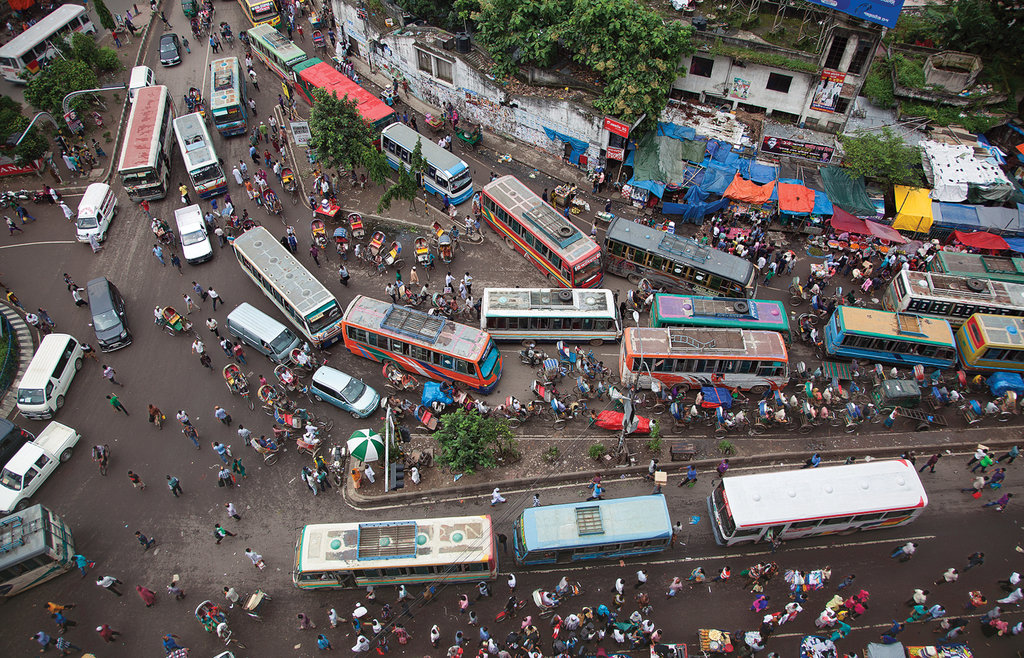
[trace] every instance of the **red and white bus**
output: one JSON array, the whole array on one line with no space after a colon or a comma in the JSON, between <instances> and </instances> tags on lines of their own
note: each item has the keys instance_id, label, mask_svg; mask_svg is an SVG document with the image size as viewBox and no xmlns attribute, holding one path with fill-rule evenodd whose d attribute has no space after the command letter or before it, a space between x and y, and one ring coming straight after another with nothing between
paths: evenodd
<instances>
[{"instance_id":1,"label":"red and white bus","mask_svg":"<svg viewBox=\"0 0 1024 658\"><path fill-rule=\"evenodd\" d=\"M134 201L164 198L168 190L170 165L169 154L173 148L174 140L172 128L175 117L175 109L166 86L152 86L139 89L129 117L118 167L118 175L127 194Z\"/></svg>"},{"instance_id":2,"label":"red and white bus","mask_svg":"<svg viewBox=\"0 0 1024 658\"><path fill-rule=\"evenodd\" d=\"M488 225L503 238L508 246L522 254L547 276L552 287L579 288L595 288L601 285L603 274L600 247L565 217L535 194L524 184L513 176L502 176L483 187L481 201L483 215Z\"/></svg>"}]
</instances>

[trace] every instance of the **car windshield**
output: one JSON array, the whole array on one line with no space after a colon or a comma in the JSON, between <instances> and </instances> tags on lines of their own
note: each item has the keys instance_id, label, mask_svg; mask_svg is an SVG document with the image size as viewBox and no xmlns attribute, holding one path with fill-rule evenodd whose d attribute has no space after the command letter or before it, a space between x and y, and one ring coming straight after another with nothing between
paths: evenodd
<instances>
[{"instance_id":1,"label":"car windshield","mask_svg":"<svg viewBox=\"0 0 1024 658\"><path fill-rule=\"evenodd\" d=\"M161 50L161 55L171 55L176 53L177 49L172 39L167 38L161 41L160 52Z\"/></svg>"},{"instance_id":2,"label":"car windshield","mask_svg":"<svg viewBox=\"0 0 1024 658\"><path fill-rule=\"evenodd\" d=\"M18 402L24 404L42 404L44 401L44 391L41 389L25 389L23 388L18 390Z\"/></svg>"},{"instance_id":3,"label":"car windshield","mask_svg":"<svg viewBox=\"0 0 1024 658\"><path fill-rule=\"evenodd\" d=\"M295 336L285 329L271 344L272 350L276 353L280 353L292 343L295 341Z\"/></svg>"},{"instance_id":4,"label":"car windshield","mask_svg":"<svg viewBox=\"0 0 1024 658\"><path fill-rule=\"evenodd\" d=\"M114 310L110 309L93 317L94 330L99 331L103 331L117 327L120 323L120 319Z\"/></svg>"},{"instance_id":5,"label":"car windshield","mask_svg":"<svg viewBox=\"0 0 1024 658\"><path fill-rule=\"evenodd\" d=\"M357 379L352 379L344 388L341 392L342 398L349 403L353 403L357 401L366 389L366 385L361 381Z\"/></svg>"},{"instance_id":6,"label":"car windshield","mask_svg":"<svg viewBox=\"0 0 1024 658\"><path fill-rule=\"evenodd\" d=\"M93 229L98 227L98 220L94 217L81 217L81 215L78 219L78 228L83 229Z\"/></svg>"},{"instance_id":7,"label":"car windshield","mask_svg":"<svg viewBox=\"0 0 1024 658\"><path fill-rule=\"evenodd\" d=\"M14 491L20 491L22 488L22 476L5 468L0 476L0 485Z\"/></svg>"},{"instance_id":8,"label":"car windshield","mask_svg":"<svg viewBox=\"0 0 1024 658\"><path fill-rule=\"evenodd\" d=\"M188 246L199 243L206 239L206 234L201 230L197 230L182 235L182 241L183 245Z\"/></svg>"}]
</instances>

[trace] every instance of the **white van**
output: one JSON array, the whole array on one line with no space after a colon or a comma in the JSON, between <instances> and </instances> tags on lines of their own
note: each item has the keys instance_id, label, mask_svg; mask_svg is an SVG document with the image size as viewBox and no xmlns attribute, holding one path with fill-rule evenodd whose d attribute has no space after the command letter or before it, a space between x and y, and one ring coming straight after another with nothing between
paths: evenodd
<instances>
[{"instance_id":1,"label":"white van","mask_svg":"<svg viewBox=\"0 0 1024 658\"><path fill-rule=\"evenodd\" d=\"M155 80L154 73L152 69L146 66L137 66L132 69L129 80L128 93L130 102L134 103L135 97L138 89L155 85Z\"/></svg>"},{"instance_id":2,"label":"white van","mask_svg":"<svg viewBox=\"0 0 1024 658\"><path fill-rule=\"evenodd\" d=\"M242 303L227 316L226 327L229 333L277 363L288 363L292 349L300 347L300 339L284 325L248 303Z\"/></svg>"},{"instance_id":3,"label":"white van","mask_svg":"<svg viewBox=\"0 0 1024 658\"><path fill-rule=\"evenodd\" d=\"M118 211L117 197L109 185L102 183L93 183L88 186L78 207L78 213L76 222L77 230L77 238L79 242L89 242L91 235L95 235L100 243L106 239L110 224Z\"/></svg>"},{"instance_id":4,"label":"white van","mask_svg":"<svg viewBox=\"0 0 1024 658\"><path fill-rule=\"evenodd\" d=\"M187 262L191 264L197 264L210 260L213 255L213 250L207 231L202 211L199 205L195 204L184 208L176 209L174 213L179 237L182 247L182 252Z\"/></svg>"},{"instance_id":5,"label":"white van","mask_svg":"<svg viewBox=\"0 0 1024 658\"><path fill-rule=\"evenodd\" d=\"M80 343L70 334L52 333L43 338L19 385L17 407L25 417L33 419L49 419L63 406L66 393L76 373L82 367L83 353Z\"/></svg>"}]
</instances>

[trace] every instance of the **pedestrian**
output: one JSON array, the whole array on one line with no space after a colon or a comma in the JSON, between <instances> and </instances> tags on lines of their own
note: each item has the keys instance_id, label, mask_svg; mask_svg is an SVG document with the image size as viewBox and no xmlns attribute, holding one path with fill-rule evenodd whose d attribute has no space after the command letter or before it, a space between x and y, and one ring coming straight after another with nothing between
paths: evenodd
<instances>
[{"instance_id":1,"label":"pedestrian","mask_svg":"<svg viewBox=\"0 0 1024 658\"><path fill-rule=\"evenodd\" d=\"M225 487L234 487L234 480L228 467L226 465L221 467L218 473L218 486Z\"/></svg>"},{"instance_id":2,"label":"pedestrian","mask_svg":"<svg viewBox=\"0 0 1024 658\"><path fill-rule=\"evenodd\" d=\"M315 624L308 616L303 613L298 613L297 616L299 623L299 630L306 630L312 628L316 628Z\"/></svg>"},{"instance_id":3,"label":"pedestrian","mask_svg":"<svg viewBox=\"0 0 1024 658\"><path fill-rule=\"evenodd\" d=\"M971 466L976 463L980 461L987 453L987 449L979 445L975 451L972 458L967 462L967 466Z\"/></svg>"},{"instance_id":4,"label":"pedestrian","mask_svg":"<svg viewBox=\"0 0 1024 658\"><path fill-rule=\"evenodd\" d=\"M11 237L15 231L24 233L24 230L18 226L14 220L10 216L5 216L5 220L9 229Z\"/></svg>"},{"instance_id":5,"label":"pedestrian","mask_svg":"<svg viewBox=\"0 0 1024 658\"><path fill-rule=\"evenodd\" d=\"M898 547L890 554L890 558L898 558L900 562L905 562L909 560L916 551L918 544L914 542L907 542L907 543Z\"/></svg>"},{"instance_id":6,"label":"pedestrian","mask_svg":"<svg viewBox=\"0 0 1024 658\"><path fill-rule=\"evenodd\" d=\"M237 475L243 480L247 477L245 468L240 458L234 458L231 468L233 474Z\"/></svg>"},{"instance_id":7,"label":"pedestrian","mask_svg":"<svg viewBox=\"0 0 1024 658\"><path fill-rule=\"evenodd\" d=\"M226 511L229 516L237 521L241 521L241 517L238 513L238 511L232 502L225 503L225 504Z\"/></svg>"},{"instance_id":8,"label":"pedestrian","mask_svg":"<svg viewBox=\"0 0 1024 658\"><path fill-rule=\"evenodd\" d=\"M491 503L490 503L492 507L500 503L506 502L506 499L500 495L500 491L498 487L495 487L491 495Z\"/></svg>"},{"instance_id":9,"label":"pedestrian","mask_svg":"<svg viewBox=\"0 0 1024 658\"><path fill-rule=\"evenodd\" d=\"M340 267L338 272L340 280L340 283L347 287L350 275L344 263L342 263Z\"/></svg>"},{"instance_id":10,"label":"pedestrian","mask_svg":"<svg viewBox=\"0 0 1024 658\"><path fill-rule=\"evenodd\" d=\"M55 645L58 651L60 651L61 655L66 656L71 655L72 651L80 652L84 651L81 648L67 640L65 637L60 636L56 638L56 643Z\"/></svg>"},{"instance_id":11,"label":"pedestrian","mask_svg":"<svg viewBox=\"0 0 1024 658\"><path fill-rule=\"evenodd\" d=\"M123 595L118 589L117 591L116 585L123 584L123 582L114 577L108 575L96 580L96 585L110 591L119 597Z\"/></svg>"},{"instance_id":12,"label":"pedestrian","mask_svg":"<svg viewBox=\"0 0 1024 658\"><path fill-rule=\"evenodd\" d=\"M321 650L332 650L333 648L328 639L325 635L319 634L317 638L317 647Z\"/></svg>"},{"instance_id":13,"label":"pedestrian","mask_svg":"<svg viewBox=\"0 0 1024 658\"><path fill-rule=\"evenodd\" d=\"M64 615L62 611L57 611L51 614L51 616L59 628L61 633L66 633L69 626L76 626L77 622L69 619Z\"/></svg>"},{"instance_id":14,"label":"pedestrian","mask_svg":"<svg viewBox=\"0 0 1024 658\"><path fill-rule=\"evenodd\" d=\"M156 596L153 591L141 585L137 585L136 590L142 600L147 608L152 607L156 601Z\"/></svg>"},{"instance_id":15,"label":"pedestrian","mask_svg":"<svg viewBox=\"0 0 1024 658\"><path fill-rule=\"evenodd\" d=\"M233 537L237 535L227 530L217 523L213 531L213 535L216 539L215 543L219 545L225 537Z\"/></svg>"},{"instance_id":16,"label":"pedestrian","mask_svg":"<svg viewBox=\"0 0 1024 658\"><path fill-rule=\"evenodd\" d=\"M26 224L28 219L35 222L36 218L29 214L27 210L22 206L20 204L16 204L15 209L16 213L21 220L22 224Z\"/></svg>"},{"instance_id":17,"label":"pedestrian","mask_svg":"<svg viewBox=\"0 0 1024 658\"><path fill-rule=\"evenodd\" d=\"M220 337L218 326L218 322L213 318L211 317L206 320L206 325L209 331L211 331L217 338L221 338Z\"/></svg>"},{"instance_id":18,"label":"pedestrian","mask_svg":"<svg viewBox=\"0 0 1024 658\"><path fill-rule=\"evenodd\" d=\"M983 507L996 506L996 510L1001 512L1005 509L1013 495L1012 493L1007 493L995 501L992 501L984 504Z\"/></svg>"},{"instance_id":19,"label":"pedestrian","mask_svg":"<svg viewBox=\"0 0 1024 658\"><path fill-rule=\"evenodd\" d=\"M156 544L155 538L150 538L145 535L139 531L135 531L135 536L137 540L143 547L145 551L148 551L152 546Z\"/></svg>"},{"instance_id":20,"label":"pedestrian","mask_svg":"<svg viewBox=\"0 0 1024 658\"><path fill-rule=\"evenodd\" d=\"M115 410L123 413L127 416L131 415L126 411L126 409L120 401L117 395L113 394L108 394L106 398Z\"/></svg>"},{"instance_id":21,"label":"pedestrian","mask_svg":"<svg viewBox=\"0 0 1024 658\"><path fill-rule=\"evenodd\" d=\"M504 554L508 554L507 540L507 536L502 533L498 533L498 540L501 545Z\"/></svg>"},{"instance_id":22,"label":"pedestrian","mask_svg":"<svg viewBox=\"0 0 1024 658\"><path fill-rule=\"evenodd\" d=\"M679 487L686 486L692 487L696 484L697 480L697 472L695 466L689 465L686 474L684 478L678 485Z\"/></svg>"},{"instance_id":23,"label":"pedestrian","mask_svg":"<svg viewBox=\"0 0 1024 658\"><path fill-rule=\"evenodd\" d=\"M638 589L647 583L648 577L647 570L641 569L636 572L636 577L637 581L633 588Z\"/></svg>"},{"instance_id":24,"label":"pedestrian","mask_svg":"<svg viewBox=\"0 0 1024 658\"><path fill-rule=\"evenodd\" d=\"M175 497L179 497L183 492L178 478L170 475L166 475L168 486L171 492Z\"/></svg>"},{"instance_id":25,"label":"pedestrian","mask_svg":"<svg viewBox=\"0 0 1024 658\"><path fill-rule=\"evenodd\" d=\"M63 201L59 201L59 205L65 217L69 222L73 221L74 213Z\"/></svg>"},{"instance_id":26,"label":"pedestrian","mask_svg":"<svg viewBox=\"0 0 1024 658\"><path fill-rule=\"evenodd\" d=\"M230 425L232 422L231 416L224 409L218 405L214 405L214 414L216 418L226 425Z\"/></svg>"},{"instance_id":27,"label":"pedestrian","mask_svg":"<svg viewBox=\"0 0 1024 658\"><path fill-rule=\"evenodd\" d=\"M927 461L919 470L919 472L923 472L925 469L929 469L930 474L935 472L935 467L941 457L941 454L937 453L931 456Z\"/></svg>"},{"instance_id":28,"label":"pedestrian","mask_svg":"<svg viewBox=\"0 0 1024 658\"><path fill-rule=\"evenodd\" d=\"M83 579L87 574L87 569L95 566L95 562L88 560L84 555L76 554L71 557L75 560L75 566L81 571Z\"/></svg>"},{"instance_id":29,"label":"pedestrian","mask_svg":"<svg viewBox=\"0 0 1024 658\"><path fill-rule=\"evenodd\" d=\"M959 577L959 573L956 568L950 567L943 573L940 579L936 580L934 584L939 585L947 583L953 583L957 581Z\"/></svg>"},{"instance_id":30,"label":"pedestrian","mask_svg":"<svg viewBox=\"0 0 1024 658\"><path fill-rule=\"evenodd\" d=\"M981 498L981 493L990 479L986 476L978 474L974 479L971 486L960 490L963 493L970 492L974 498Z\"/></svg>"},{"instance_id":31,"label":"pedestrian","mask_svg":"<svg viewBox=\"0 0 1024 658\"><path fill-rule=\"evenodd\" d=\"M991 452L986 452L976 464L970 469L971 473L975 472L980 468L982 473L986 473L988 467L993 465L995 462L991 455Z\"/></svg>"},{"instance_id":32,"label":"pedestrian","mask_svg":"<svg viewBox=\"0 0 1024 658\"><path fill-rule=\"evenodd\" d=\"M116 637L122 633L113 629L108 624L103 624L97 627L96 630L106 643L110 643L114 642Z\"/></svg>"},{"instance_id":33,"label":"pedestrian","mask_svg":"<svg viewBox=\"0 0 1024 658\"><path fill-rule=\"evenodd\" d=\"M716 468L717 473L719 478L724 478L725 473L727 472L730 466L728 458L722 460Z\"/></svg>"},{"instance_id":34,"label":"pedestrian","mask_svg":"<svg viewBox=\"0 0 1024 658\"><path fill-rule=\"evenodd\" d=\"M188 194L188 188L184 183L180 183L179 188L178 188L182 204L185 205L189 205L190 201Z\"/></svg>"},{"instance_id":35,"label":"pedestrian","mask_svg":"<svg viewBox=\"0 0 1024 658\"><path fill-rule=\"evenodd\" d=\"M186 314L191 314L193 311L198 309L198 307L187 293L183 293L182 295L186 310Z\"/></svg>"},{"instance_id":36,"label":"pedestrian","mask_svg":"<svg viewBox=\"0 0 1024 658\"><path fill-rule=\"evenodd\" d=\"M102 365L102 377L109 380L114 385L122 386L124 385L115 380L116 372L112 367L106 365Z\"/></svg>"},{"instance_id":37,"label":"pedestrian","mask_svg":"<svg viewBox=\"0 0 1024 658\"><path fill-rule=\"evenodd\" d=\"M218 300L222 305L224 302L217 291L211 287L208 287L206 291L209 297L212 301L213 306L213 310L216 311Z\"/></svg>"},{"instance_id":38,"label":"pedestrian","mask_svg":"<svg viewBox=\"0 0 1024 658\"><path fill-rule=\"evenodd\" d=\"M811 457L807 459L801 469L810 468L816 468L820 464L821 460L819 453L813 453Z\"/></svg>"},{"instance_id":39,"label":"pedestrian","mask_svg":"<svg viewBox=\"0 0 1024 658\"><path fill-rule=\"evenodd\" d=\"M219 343L222 349L225 353L228 358L233 358L233 344L227 337L223 337Z\"/></svg>"},{"instance_id":40,"label":"pedestrian","mask_svg":"<svg viewBox=\"0 0 1024 658\"><path fill-rule=\"evenodd\" d=\"M171 257L171 262L172 266L176 268L179 272L179 276L183 276L182 267L181 262L176 253L172 252Z\"/></svg>"},{"instance_id":41,"label":"pedestrian","mask_svg":"<svg viewBox=\"0 0 1024 658\"><path fill-rule=\"evenodd\" d=\"M1009 461L1006 463L1012 464L1015 459L1019 456L1020 450L1018 446L1014 445L1009 449L1007 453L1002 456L998 458L997 462L1001 463L1004 459Z\"/></svg>"},{"instance_id":42,"label":"pedestrian","mask_svg":"<svg viewBox=\"0 0 1024 658\"><path fill-rule=\"evenodd\" d=\"M247 363L244 350L240 342L235 342L232 351L235 359L242 365L246 365Z\"/></svg>"},{"instance_id":43,"label":"pedestrian","mask_svg":"<svg viewBox=\"0 0 1024 658\"><path fill-rule=\"evenodd\" d=\"M250 560L255 567L261 570L265 568L265 564L261 555L247 547L245 550L245 554Z\"/></svg>"},{"instance_id":44,"label":"pedestrian","mask_svg":"<svg viewBox=\"0 0 1024 658\"><path fill-rule=\"evenodd\" d=\"M157 244L153 244L152 252L157 259L161 262L162 266L166 266L166 262L164 258L164 254L161 246Z\"/></svg>"},{"instance_id":45,"label":"pedestrian","mask_svg":"<svg viewBox=\"0 0 1024 658\"><path fill-rule=\"evenodd\" d=\"M129 481L132 483L133 488L140 488L141 490L145 490L146 486L139 476L130 470L127 472Z\"/></svg>"},{"instance_id":46,"label":"pedestrian","mask_svg":"<svg viewBox=\"0 0 1024 658\"><path fill-rule=\"evenodd\" d=\"M964 570L966 571L971 569L977 566L981 566L984 562L984 552L976 552L971 554L968 558L968 563Z\"/></svg>"}]
</instances>

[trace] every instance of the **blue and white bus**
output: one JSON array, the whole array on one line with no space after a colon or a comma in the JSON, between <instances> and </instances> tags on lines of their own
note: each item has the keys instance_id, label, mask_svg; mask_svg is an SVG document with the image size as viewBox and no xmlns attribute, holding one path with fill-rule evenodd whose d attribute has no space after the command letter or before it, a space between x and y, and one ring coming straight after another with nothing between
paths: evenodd
<instances>
[{"instance_id":1,"label":"blue and white bus","mask_svg":"<svg viewBox=\"0 0 1024 658\"><path fill-rule=\"evenodd\" d=\"M381 135L381 148L392 168L397 170L401 162L407 168L418 139L421 143L421 152L426 163L426 167L422 177L422 184L425 189L437 196L447 195L451 204L458 205L470 199L473 194L473 185L469 168L466 162L406 125L396 122L383 129Z\"/></svg>"},{"instance_id":2,"label":"blue and white bus","mask_svg":"<svg viewBox=\"0 0 1024 658\"><path fill-rule=\"evenodd\" d=\"M244 135L247 131L247 114L246 83L241 77L239 61L237 56L213 60L210 65L211 80L210 85L210 108L214 125L222 136Z\"/></svg>"},{"instance_id":3,"label":"blue and white bus","mask_svg":"<svg viewBox=\"0 0 1024 658\"><path fill-rule=\"evenodd\" d=\"M227 192L226 179L208 131L200 113L190 113L174 119L173 127L186 169L194 189L201 198L208 198Z\"/></svg>"},{"instance_id":4,"label":"blue and white bus","mask_svg":"<svg viewBox=\"0 0 1024 658\"><path fill-rule=\"evenodd\" d=\"M826 355L893 364L906 367L916 365L929 366L942 369L951 367L957 362L957 351L953 332L949 322L940 319L857 307L839 306L834 311L825 328L824 346Z\"/></svg>"},{"instance_id":5,"label":"blue and white bus","mask_svg":"<svg viewBox=\"0 0 1024 658\"><path fill-rule=\"evenodd\" d=\"M606 500L599 500L526 508L515 521L513 542L516 560L523 565L566 563L584 560L601 559L657 553L668 548L672 537L671 521L664 496L659 494Z\"/></svg>"}]
</instances>

